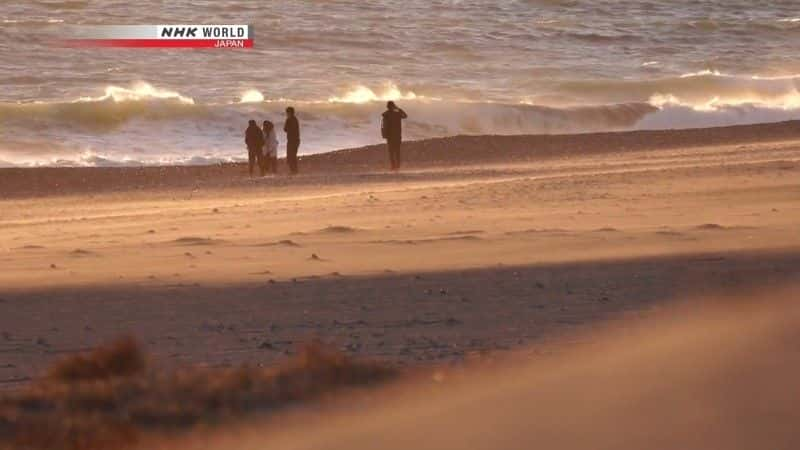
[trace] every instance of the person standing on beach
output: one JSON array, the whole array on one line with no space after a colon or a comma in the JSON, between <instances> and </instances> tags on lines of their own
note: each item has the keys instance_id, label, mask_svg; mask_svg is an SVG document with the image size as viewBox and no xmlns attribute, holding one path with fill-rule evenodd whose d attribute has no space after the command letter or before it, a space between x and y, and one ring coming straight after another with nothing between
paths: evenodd
<instances>
[{"instance_id":1,"label":"person standing on beach","mask_svg":"<svg viewBox=\"0 0 800 450\"><path fill-rule=\"evenodd\" d=\"M264 147L263 145L264 166L265 172L277 173L277 149L279 143L276 136L274 124L268 120L264 120L263 125Z\"/></svg>"},{"instance_id":2,"label":"person standing on beach","mask_svg":"<svg viewBox=\"0 0 800 450\"><path fill-rule=\"evenodd\" d=\"M402 121L408 117L406 113L396 105L392 100L387 103L387 110L382 114L381 129L382 137L387 140L388 151L390 160L391 170L396 171L400 169L401 161L402 127Z\"/></svg>"},{"instance_id":3,"label":"person standing on beach","mask_svg":"<svg viewBox=\"0 0 800 450\"><path fill-rule=\"evenodd\" d=\"M249 125L245 132L245 142L248 150L249 166L249 174L252 179L255 165L258 165L262 176L264 175L264 172L262 162L262 148L264 144L264 137L261 129L257 125L256 120L249 120Z\"/></svg>"},{"instance_id":4,"label":"person standing on beach","mask_svg":"<svg viewBox=\"0 0 800 450\"><path fill-rule=\"evenodd\" d=\"M293 107L288 107L286 110L286 115L287 117L284 126L284 130L287 137L287 161L289 168L291 174L298 174L298 162L297 155L300 143L300 126Z\"/></svg>"}]
</instances>

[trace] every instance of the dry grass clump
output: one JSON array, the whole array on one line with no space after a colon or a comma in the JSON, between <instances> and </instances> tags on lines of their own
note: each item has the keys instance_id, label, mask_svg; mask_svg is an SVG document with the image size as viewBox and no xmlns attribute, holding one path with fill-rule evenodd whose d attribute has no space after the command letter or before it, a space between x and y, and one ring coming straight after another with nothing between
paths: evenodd
<instances>
[{"instance_id":1,"label":"dry grass clump","mask_svg":"<svg viewBox=\"0 0 800 450\"><path fill-rule=\"evenodd\" d=\"M47 374L48 379L64 381L63 382L107 379L115 377L133 376L145 372L146 362L144 354L137 342L131 336L117 340L106 346L98 348L87 354L80 354L68 357L53 365Z\"/></svg>"},{"instance_id":2,"label":"dry grass clump","mask_svg":"<svg viewBox=\"0 0 800 450\"><path fill-rule=\"evenodd\" d=\"M138 443L143 433L183 431L197 425L213 425L310 401L341 388L366 386L392 379L396 374L395 370L378 364L354 361L341 354L327 350L318 344L310 344L296 357L281 366L270 369L245 366L233 369L190 368L172 372L160 372L146 367L144 353L133 339L122 339L88 354L69 357L55 364L41 380L18 392L10 393L0 397L0 448L93 450L126 448Z\"/></svg>"}]
</instances>

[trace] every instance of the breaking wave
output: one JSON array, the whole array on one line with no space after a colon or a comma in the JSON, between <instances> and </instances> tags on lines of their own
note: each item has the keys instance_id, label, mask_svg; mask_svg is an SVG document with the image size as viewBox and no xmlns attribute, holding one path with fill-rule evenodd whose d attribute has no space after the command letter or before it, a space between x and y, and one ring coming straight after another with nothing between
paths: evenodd
<instances>
[{"instance_id":1,"label":"breaking wave","mask_svg":"<svg viewBox=\"0 0 800 450\"><path fill-rule=\"evenodd\" d=\"M133 119L162 120L198 118L206 114L205 108L195 104L194 100L173 91L158 89L147 83L141 82L129 88L113 86L107 87L103 95L96 97L82 97L73 101L53 102L0 103L0 119L14 125L35 129L57 125L63 125L97 131L114 129Z\"/></svg>"},{"instance_id":2,"label":"breaking wave","mask_svg":"<svg viewBox=\"0 0 800 450\"><path fill-rule=\"evenodd\" d=\"M738 125L800 118L799 76L768 77L736 76L709 71L653 80L563 82L555 90L513 102L472 101L421 95L388 82L375 88L357 85L324 99L293 100L269 98L254 88L243 92L230 103L202 103L184 94L141 82L128 87L108 86L101 95L60 102L0 103L0 118L5 126L0 131L0 160L5 165L130 165L209 164L242 159L242 131L249 119L282 122L285 106L296 106L303 128L302 153L315 153L380 143L379 119L386 100L397 100L410 116L404 129L407 140L466 134L553 134ZM20 143L19 136L36 136L37 142Z\"/></svg>"},{"instance_id":3,"label":"breaking wave","mask_svg":"<svg viewBox=\"0 0 800 450\"><path fill-rule=\"evenodd\" d=\"M335 103L350 103L361 104L378 101L383 102L391 100L414 100L423 98L411 91L403 92L395 83L387 82L381 89L376 91L368 87L362 85L358 85L349 90L341 96L333 96L328 99L328 102Z\"/></svg>"},{"instance_id":4,"label":"breaking wave","mask_svg":"<svg viewBox=\"0 0 800 450\"><path fill-rule=\"evenodd\" d=\"M254 89L250 89L241 94L239 99L239 103L257 103L265 101L264 95L259 91Z\"/></svg>"},{"instance_id":5,"label":"breaking wave","mask_svg":"<svg viewBox=\"0 0 800 450\"><path fill-rule=\"evenodd\" d=\"M644 80L597 80L562 83L555 89L564 104L572 101L582 103L601 103L647 102L659 107L670 105L680 105L700 111L708 111L729 106L753 105L759 107L789 110L800 108L800 75L779 76L771 77L733 75L708 70L700 72L685 74L681 76Z\"/></svg>"}]
</instances>

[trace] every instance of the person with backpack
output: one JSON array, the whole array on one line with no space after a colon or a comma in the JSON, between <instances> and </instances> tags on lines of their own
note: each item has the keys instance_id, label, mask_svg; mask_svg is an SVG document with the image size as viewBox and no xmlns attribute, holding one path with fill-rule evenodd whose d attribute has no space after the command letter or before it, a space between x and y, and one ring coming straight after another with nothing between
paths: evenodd
<instances>
[{"instance_id":1,"label":"person with backpack","mask_svg":"<svg viewBox=\"0 0 800 450\"><path fill-rule=\"evenodd\" d=\"M402 127L402 121L408 118L407 114L392 101L387 102L387 110L382 114L381 127L382 136L387 142L388 151L389 155L391 170L396 171L400 169L401 163Z\"/></svg>"},{"instance_id":2,"label":"person with backpack","mask_svg":"<svg viewBox=\"0 0 800 450\"><path fill-rule=\"evenodd\" d=\"M284 125L284 129L287 139L287 161L291 175L298 174L298 162L297 155L300 143L300 126L293 107L286 107L286 114L287 117Z\"/></svg>"}]
</instances>

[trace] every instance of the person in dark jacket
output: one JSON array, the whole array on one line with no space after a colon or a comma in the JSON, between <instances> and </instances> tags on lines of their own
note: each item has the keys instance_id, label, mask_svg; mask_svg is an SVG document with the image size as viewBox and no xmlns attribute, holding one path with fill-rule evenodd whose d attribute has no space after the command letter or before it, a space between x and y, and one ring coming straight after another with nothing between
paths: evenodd
<instances>
[{"instance_id":1,"label":"person in dark jacket","mask_svg":"<svg viewBox=\"0 0 800 450\"><path fill-rule=\"evenodd\" d=\"M264 143L264 139L262 131L257 124L255 120L249 120L249 125L245 132L245 142L248 150L249 164L249 173L250 177L253 177L254 166L258 165L262 177L264 175L262 149Z\"/></svg>"},{"instance_id":2,"label":"person in dark jacket","mask_svg":"<svg viewBox=\"0 0 800 450\"><path fill-rule=\"evenodd\" d=\"M284 130L286 134L287 142L287 161L289 168L291 174L298 174L298 162L297 155L300 144L300 126L293 107L288 107L286 110L286 115L287 117L284 126Z\"/></svg>"},{"instance_id":3,"label":"person in dark jacket","mask_svg":"<svg viewBox=\"0 0 800 450\"><path fill-rule=\"evenodd\" d=\"M392 101L387 102L387 111L383 112L381 126L382 137L387 140L391 168L394 172L400 169L401 161L402 127L402 121L408 117L406 113L401 109Z\"/></svg>"}]
</instances>

